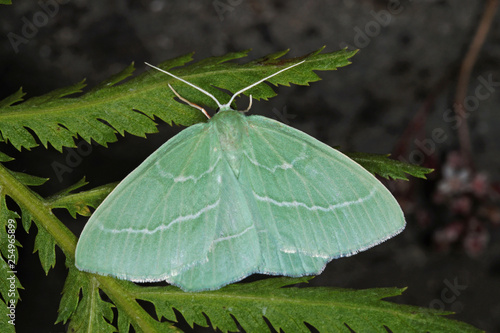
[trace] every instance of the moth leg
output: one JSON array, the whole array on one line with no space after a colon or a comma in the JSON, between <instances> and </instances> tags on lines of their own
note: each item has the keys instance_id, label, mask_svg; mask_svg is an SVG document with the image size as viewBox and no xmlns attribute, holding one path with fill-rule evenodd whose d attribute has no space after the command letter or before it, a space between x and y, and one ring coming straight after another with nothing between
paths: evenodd
<instances>
[{"instance_id":1,"label":"moth leg","mask_svg":"<svg viewBox=\"0 0 500 333\"><path fill-rule=\"evenodd\" d=\"M209 119L211 118L204 108L196 104L189 101L178 94L173 88L170 84L168 84L169 88L173 91L176 96L184 102L193 107L199 110Z\"/></svg>"}]
</instances>

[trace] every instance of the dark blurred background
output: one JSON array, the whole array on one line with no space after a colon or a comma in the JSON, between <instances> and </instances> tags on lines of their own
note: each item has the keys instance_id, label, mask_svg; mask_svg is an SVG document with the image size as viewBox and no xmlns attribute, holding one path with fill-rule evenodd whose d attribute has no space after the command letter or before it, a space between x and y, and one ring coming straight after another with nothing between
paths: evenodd
<instances>
[{"instance_id":1,"label":"dark blurred background","mask_svg":"<svg viewBox=\"0 0 500 333\"><path fill-rule=\"evenodd\" d=\"M276 98L255 103L252 111L280 120L342 150L376 153L393 153L393 157L436 169L427 181L383 181L395 194L406 213L408 226L402 234L377 247L349 258L335 260L310 284L348 288L408 287L407 292L392 301L453 311L453 318L465 321L489 332L500 332L499 170L500 166L500 16L494 7L485 7L490 1L422 0L265 1L219 0L200 2L150 0L136 1L14 1L13 6L0 6L0 97L8 96L21 87L31 97L73 84L86 77L89 88L135 61L138 73L145 70L144 61L155 63L193 51L195 60L251 48L248 61L289 47L289 56L301 56L325 45L329 53L345 47L361 50L352 60L353 64L333 72L317 72L323 78L309 87L280 87ZM66 149L62 153L41 147L19 152L3 143L0 150L17 159L6 164L8 168L51 179L38 192L46 197L86 177L90 184L86 189L121 179L164 142L183 128L159 123L159 133L140 138L128 135L109 145L109 149L95 145L84 147L86 151ZM17 332L65 332L64 324L54 325L66 271L62 254L58 248L57 266L46 277L36 254L32 254L36 227L28 235L18 227L17 237L22 244L18 268L23 289L17 311ZM472 156L465 156L455 126L453 104L462 67L472 40L479 38L478 57L472 57L470 78L465 82L470 137L461 138L472 146ZM84 155L68 173L58 174L54 168L54 161L66 165L68 156L76 154ZM59 217L78 235L87 218L73 219L62 211ZM492 24L476 38L485 10L490 11ZM22 27L35 21L40 26L26 34Z\"/></svg>"}]
</instances>

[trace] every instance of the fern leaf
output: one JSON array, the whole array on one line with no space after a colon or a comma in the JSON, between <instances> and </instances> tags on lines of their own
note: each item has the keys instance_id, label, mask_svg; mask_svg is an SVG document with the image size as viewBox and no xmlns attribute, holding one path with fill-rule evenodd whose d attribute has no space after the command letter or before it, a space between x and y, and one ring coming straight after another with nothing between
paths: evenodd
<instances>
[{"instance_id":1,"label":"fern leaf","mask_svg":"<svg viewBox=\"0 0 500 333\"><path fill-rule=\"evenodd\" d=\"M75 288L82 289L82 299L78 304L76 309L72 315L72 319L67 330L70 332L109 332L111 333L116 331L115 327L111 324L113 320L114 315L112 310L113 306L112 304L103 300L100 295L99 290L99 283L95 277L87 275L85 280L81 279L71 281L68 283L72 283L78 287L73 286L71 291L74 295ZM74 280L77 275L83 273L77 273L72 275ZM65 303L64 306L74 304L74 299L72 299L72 304ZM68 275L68 279L72 278ZM63 319L66 315L66 312L63 317ZM60 319L58 316L58 322Z\"/></svg>"},{"instance_id":2,"label":"fern leaf","mask_svg":"<svg viewBox=\"0 0 500 333\"><path fill-rule=\"evenodd\" d=\"M99 282L99 277L92 274L85 273L77 270L73 264L67 261L67 265L69 268L68 276L66 280L58 312L59 312L56 323L61 322L65 324L70 319L69 332L72 328L76 332L82 330L88 332L112 332L117 331L115 327L110 324L114 321L113 304L103 300L100 291L102 286ZM132 326L136 332L142 332L141 327L137 325L137 318L131 318L122 306L117 306L117 314L118 312L117 324L119 332L129 332ZM150 317L144 312L147 318L143 318L155 332L177 332L178 330L168 323L161 323ZM125 291L134 284L123 281L118 282ZM131 297L126 302L136 302Z\"/></svg>"},{"instance_id":3,"label":"fern leaf","mask_svg":"<svg viewBox=\"0 0 500 333\"><path fill-rule=\"evenodd\" d=\"M434 170L427 168L395 160L389 158L389 155L385 154L382 155L378 154L374 154L355 152L353 153L346 153L346 155L358 163L370 172L387 179L395 179L408 180L406 174L416 177L426 179L426 174L430 173Z\"/></svg>"},{"instance_id":4,"label":"fern leaf","mask_svg":"<svg viewBox=\"0 0 500 333\"><path fill-rule=\"evenodd\" d=\"M82 179L81 179L76 183L62 190L51 197L49 198L59 198L64 197L70 194L70 193L87 185L88 183L85 178L84 176Z\"/></svg>"},{"instance_id":5,"label":"fern leaf","mask_svg":"<svg viewBox=\"0 0 500 333\"><path fill-rule=\"evenodd\" d=\"M73 218L76 218L76 214L84 216L90 216L91 212L90 208L96 208L107 195L113 190L117 183L112 183L98 187L88 191L84 191L76 193L69 193L82 186L87 183L83 180L67 189L63 190L62 192L47 199L47 204L52 208L64 208L70 213Z\"/></svg>"},{"instance_id":6,"label":"fern leaf","mask_svg":"<svg viewBox=\"0 0 500 333\"><path fill-rule=\"evenodd\" d=\"M21 207L21 218L23 227L28 234L33 220L33 217L29 211L22 206Z\"/></svg>"},{"instance_id":7,"label":"fern leaf","mask_svg":"<svg viewBox=\"0 0 500 333\"><path fill-rule=\"evenodd\" d=\"M38 252L40 261L44 270L46 275L48 275L48 271L55 266L56 261L55 246L55 241L53 237L43 228L39 227L36 237L34 245L34 253Z\"/></svg>"},{"instance_id":8,"label":"fern leaf","mask_svg":"<svg viewBox=\"0 0 500 333\"><path fill-rule=\"evenodd\" d=\"M129 332L130 330L131 325L130 318L120 309L118 309L118 319L117 323L118 328L118 332Z\"/></svg>"},{"instance_id":9,"label":"fern leaf","mask_svg":"<svg viewBox=\"0 0 500 333\"><path fill-rule=\"evenodd\" d=\"M34 252L38 252L42 267L47 275L50 268L54 267L56 258L55 253L55 239L43 228L39 228L35 239ZM18 217L18 214L9 210L6 205L5 200L5 194L0 188L0 235L2 239L0 243L0 250L6 258L7 245L3 240L7 235L5 232L5 226L9 218L13 219ZM18 181L25 186L39 186L44 184L48 179L9 170L8 172ZM21 208L22 224L25 230L29 232L33 218L29 210L21 204L18 205ZM36 196L38 197L37 193L31 192ZM15 256L17 259L17 248ZM10 217L3 215L10 214Z\"/></svg>"},{"instance_id":10,"label":"fern leaf","mask_svg":"<svg viewBox=\"0 0 500 333\"><path fill-rule=\"evenodd\" d=\"M55 239L43 228L39 228L35 239L34 252L38 252L42 267L47 275L48 271L55 266L56 257L55 252ZM26 186L39 186L44 184L49 179L13 171L9 171L19 182ZM20 205L22 216L22 225L28 233L33 219L29 211L24 206Z\"/></svg>"},{"instance_id":11,"label":"fern leaf","mask_svg":"<svg viewBox=\"0 0 500 333\"><path fill-rule=\"evenodd\" d=\"M116 141L116 133L123 135L125 131L137 136L143 136L147 133L156 132L156 125L153 120L155 116L170 124L174 123L187 126L205 120L203 115L197 110L176 101L167 84L173 83L180 94L197 104L215 108L214 102L206 96L188 87L161 73L148 71L121 84L117 84L130 75L133 69L132 64L120 73L102 83L98 87L79 97L71 98L63 97L78 92L85 86L82 82L67 88L62 88L42 96L29 99L22 103L11 105L12 100L19 101L19 96L7 101L0 109L0 136L18 149L22 147L29 149L37 145L37 139L46 147L50 144L61 152L63 146L74 147L74 138L79 135L88 142L93 140L102 145ZM313 70L332 70L350 63L348 59L356 52L344 50L332 53L321 53L321 49L303 57L290 59L280 59L286 52L276 53L267 57L239 65L230 61L247 55L247 51L231 53L218 57L213 57L185 66L191 59L191 54L172 59L160 65L164 69L182 66L172 72L211 92L221 101L227 101L228 95L220 89L234 92L274 72L283 66L306 60L300 70L292 69L268 80L271 84L289 85L290 83L304 85L320 79ZM261 84L244 93L251 94L256 99L266 99L277 95L269 85Z\"/></svg>"},{"instance_id":12,"label":"fern leaf","mask_svg":"<svg viewBox=\"0 0 500 333\"><path fill-rule=\"evenodd\" d=\"M23 103L23 107L37 107L46 103L55 102L59 101L62 97L82 92L82 89L86 86L85 79L73 85L62 88L56 89L44 95L36 97L33 97Z\"/></svg>"},{"instance_id":13,"label":"fern leaf","mask_svg":"<svg viewBox=\"0 0 500 333\"><path fill-rule=\"evenodd\" d=\"M73 264L67 262L67 266L69 267L69 272L64 285L61 299L58 311L58 316L55 323L63 322L61 323L65 324L70 317L75 311L78 305L79 300L80 296L80 291L83 287L84 282L85 278L84 274L78 271Z\"/></svg>"},{"instance_id":14,"label":"fern leaf","mask_svg":"<svg viewBox=\"0 0 500 333\"><path fill-rule=\"evenodd\" d=\"M0 108L2 108L10 106L18 102L22 101L26 93L23 92L21 87L19 90L7 97L0 101Z\"/></svg>"},{"instance_id":15,"label":"fern leaf","mask_svg":"<svg viewBox=\"0 0 500 333\"><path fill-rule=\"evenodd\" d=\"M8 222L13 223L15 226L14 230L17 230L17 220L16 220L19 216L17 213L9 209L6 202L4 190L0 186L0 252L4 258L8 258L9 250L8 242L9 236L8 238L9 233L7 232L8 228ZM17 254L17 248L13 249L16 251L14 254L16 259L15 263L17 263L18 253Z\"/></svg>"},{"instance_id":16,"label":"fern leaf","mask_svg":"<svg viewBox=\"0 0 500 333\"><path fill-rule=\"evenodd\" d=\"M180 311L191 326L195 323L201 326L208 326L208 317L213 327L225 332L237 330L237 326L232 317L234 317L246 332L264 332L269 330L264 317L268 320L275 330L289 332L311 332L305 323L309 324L321 332L350 332L349 327L356 332L387 332L385 327L394 332L478 332L478 330L466 324L448 319L442 316L450 313L391 303L381 299L400 295L404 289L387 288L360 290L352 290L317 287L313 288L281 288L306 281L311 278L302 278L271 278L251 283L243 283L233 284L216 291L195 293L185 293L174 287L137 287L134 295L139 299L146 300L155 304L157 316L171 320L175 320L174 308Z\"/></svg>"},{"instance_id":17,"label":"fern leaf","mask_svg":"<svg viewBox=\"0 0 500 333\"><path fill-rule=\"evenodd\" d=\"M134 63L132 63L120 72L110 77L94 87L89 93L96 93L100 90L104 88L112 86L118 83L119 83L127 78L132 75L135 69L134 67Z\"/></svg>"},{"instance_id":18,"label":"fern leaf","mask_svg":"<svg viewBox=\"0 0 500 333\"><path fill-rule=\"evenodd\" d=\"M11 157L2 152L0 152L0 162L6 162L14 160L15 159Z\"/></svg>"},{"instance_id":19,"label":"fern leaf","mask_svg":"<svg viewBox=\"0 0 500 333\"><path fill-rule=\"evenodd\" d=\"M20 181L23 185L32 186L40 186L44 184L48 179L49 178L45 178L31 175L24 173L12 171L10 171L18 181Z\"/></svg>"}]
</instances>

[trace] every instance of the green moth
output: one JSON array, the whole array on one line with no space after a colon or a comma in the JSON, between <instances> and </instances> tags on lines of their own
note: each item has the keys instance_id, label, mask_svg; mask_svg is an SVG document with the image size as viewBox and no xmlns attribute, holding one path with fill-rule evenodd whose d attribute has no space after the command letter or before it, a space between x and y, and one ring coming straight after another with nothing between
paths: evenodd
<instances>
[{"instance_id":1,"label":"green moth","mask_svg":"<svg viewBox=\"0 0 500 333\"><path fill-rule=\"evenodd\" d=\"M352 255L374 246L401 232L405 226L404 216L394 197L374 176L348 157L304 133L274 120L256 115L248 116L231 108L232 100L242 92L300 63L281 70L235 93L227 104L221 105L213 95L170 73L154 67L209 95L219 106L218 112L207 122L190 126L166 142L123 180L95 211L82 232L76 251L76 266L81 270L137 282L166 281L187 291L213 290L256 273L276 275L299 276L320 274L331 259ZM204 112L203 108L186 101Z\"/></svg>"}]
</instances>

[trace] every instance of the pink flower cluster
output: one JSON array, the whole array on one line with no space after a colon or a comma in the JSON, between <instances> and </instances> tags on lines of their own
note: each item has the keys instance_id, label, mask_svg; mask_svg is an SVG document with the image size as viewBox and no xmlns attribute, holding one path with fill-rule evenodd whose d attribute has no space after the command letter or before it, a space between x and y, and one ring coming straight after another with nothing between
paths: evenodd
<instances>
[{"instance_id":1,"label":"pink flower cluster","mask_svg":"<svg viewBox=\"0 0 500 333\"><path fill-rule=\"evenodd\" d=\"M488 245L491 229L500 226L500 192L490 181L486 173L473 171L464 165L461 155L457 152L451 152L447 155L445 164L441 168L441 174L431 198L431 205L434 212L430 214L423 213L417 214L418 221L425 226L432 228L432 243L438 251L448 251L454 247L461 246L469 256L475 257L481 254Z\"/></svg>"}]
</instances>

